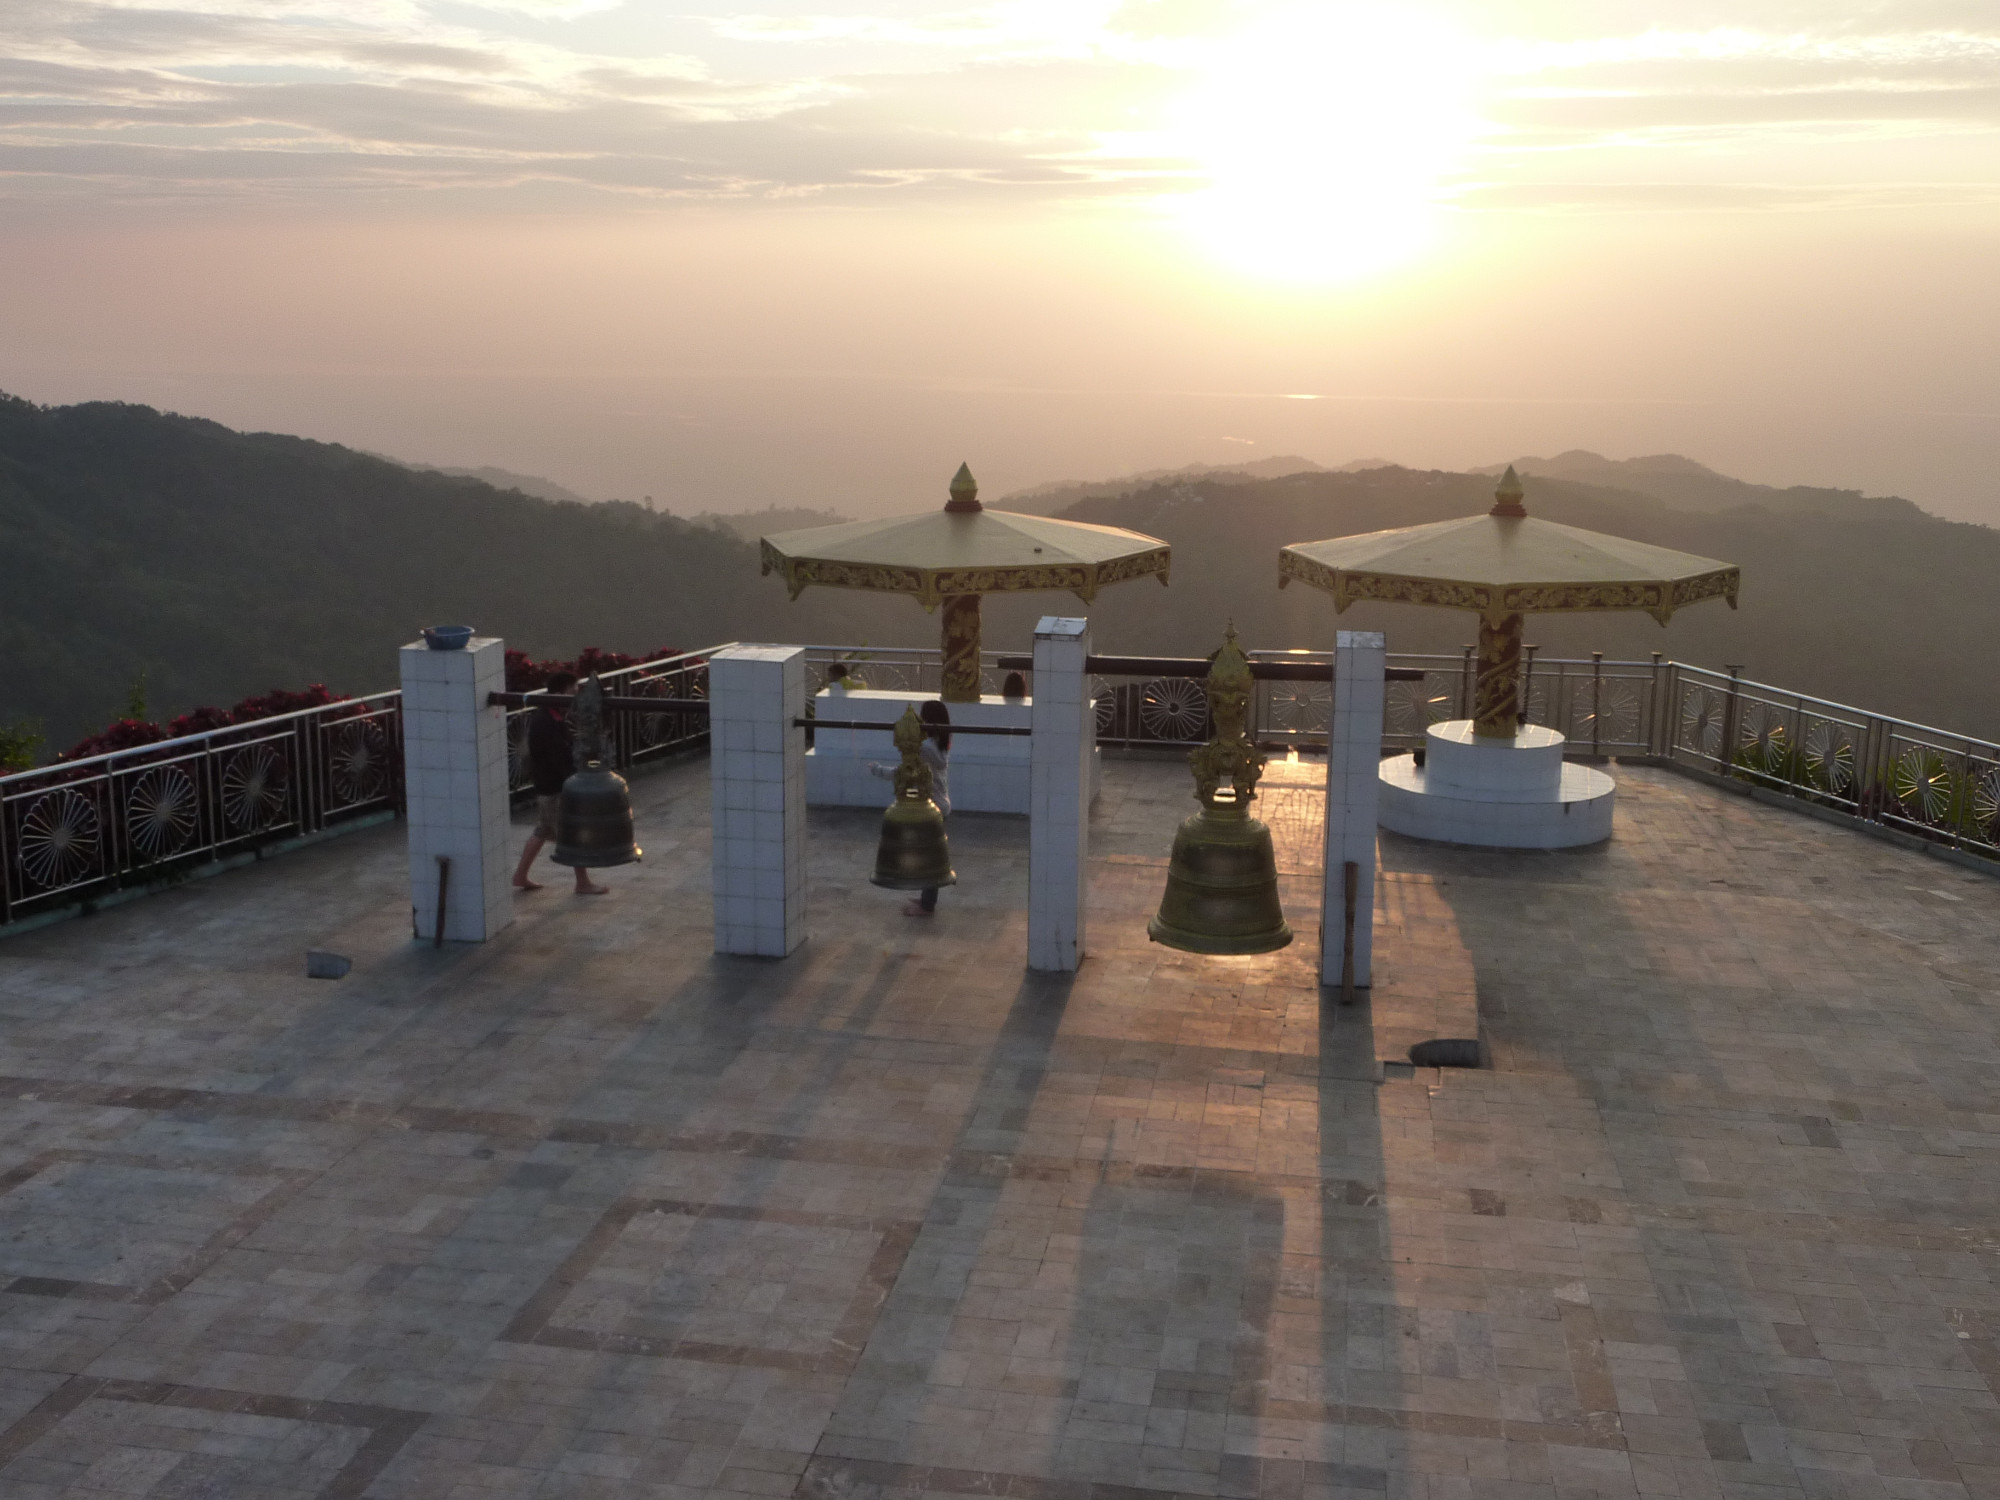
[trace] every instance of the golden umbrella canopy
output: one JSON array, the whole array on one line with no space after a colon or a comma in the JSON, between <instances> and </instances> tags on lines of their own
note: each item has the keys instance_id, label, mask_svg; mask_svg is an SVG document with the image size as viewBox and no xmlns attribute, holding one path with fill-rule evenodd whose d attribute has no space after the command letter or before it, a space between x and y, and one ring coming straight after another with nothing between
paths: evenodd
<instances>
[{"instance_id":1,"label":"golden umbrella canopy","mask_svg":"<svg viewBox=\"0 0 2000 1500\"><path fill-rule=\"evenodd\" d=\"M1333 594L1337 613L1358 599L1406 602L1474 610L1480 617L1474 733L1486 737L1511 738L1517 729L1522 625L1524 613L1644 609L1664 625L1677 608L1717 596L1736 606L1741 570L1719 561L1527 516L1521 483L1511 465L1497 487L1495 506L1486 515L1288 546L1279 553L1279 586L1295 578Z\"/></svg>"},{"instance_id":2,"label":"golden umbrella canopy","mask_svg":"<svg viewBox=\"0 0 2000 1500\"><path fill-rule=\"evenodd\" d=\"M1123 529L987 509L977 500L977 485L964 463L950 483L948 501L941 511L778 533L761 539L762 573L779 572L794 600L810 584L910 594L929 612L943 605L943 682L940 696L947 701L974 702L979 698L980 598L983 594L1066 589L1089 603L1103 586L1150 575L1167 584L1171 549L1161 540Z\"/></svg>"}]
</instances>

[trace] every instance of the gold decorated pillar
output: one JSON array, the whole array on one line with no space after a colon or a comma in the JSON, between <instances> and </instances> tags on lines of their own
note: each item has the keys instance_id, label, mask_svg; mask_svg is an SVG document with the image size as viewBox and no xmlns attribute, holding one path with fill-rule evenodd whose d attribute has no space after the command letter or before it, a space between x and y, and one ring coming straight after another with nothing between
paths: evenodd
<instances>
[{"instance_id":1,"label":"gold decorated pillar","mask_svg":"<svg viewBox=\"0 0 2000 1500\"><path fill-rule=\"evenodd\" d=\"M940 696L945 702L978 702L981 696L981 600L978 594L947 595L942 602L942 678Z\"/></svg>"},{"instance_id":2,"label":"gold decorated pillar","mask_svg":"<svg viewBox=\"0 0 2000 1500\"><path fill-rule=\"evenodd\" d=\"M1473 713L1474 734L1480 738L1511 739L1516 735L1519 719L1519 675L1522 652L1523 616L1517 612L1496 616L1480 615L1478 653Z\"/></svg>"}]
</instances>

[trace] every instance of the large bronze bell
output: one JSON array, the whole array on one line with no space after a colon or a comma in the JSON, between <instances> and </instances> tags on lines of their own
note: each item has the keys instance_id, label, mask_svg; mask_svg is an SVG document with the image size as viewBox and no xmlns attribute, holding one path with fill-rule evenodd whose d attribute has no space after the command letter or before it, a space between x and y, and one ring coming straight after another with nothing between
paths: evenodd
<instances>
[{"instance_id":1,"label":"large bronze bell","mask_svg":"<svg viewBox=\"0 0 2000 1500\"><path fill-rule=\"evenodd\" d=\"M883 817L875 868L870 878L873 884L891 889L915 890L956 884L943 815L931 797L932 783L930 769L923 764L920 753L926 730L913 707L909 707L892 731L902 759L894 777L895 797Z\"/></svg>"},{"instance_id":2,"label":"large bronze bell","mask_svg":"<svg viewBox=\"0 0 2000 1500\"><path fill-rule=\"evenodd\" d=\"M558 864L580 868L602 868L637 862L643 854L636 844L629 788L625 780L603 764L605 750L602 734L602 684L594 673L576 692L570 717L578 756L585 764L563 782L558 810L556 846L550 858Z\"/></svg>"},{"instance_id":3,"label":"large bronze bell","mask_svg":"<svg viewBox=\"0 0 2000 1500\"><path fill-rule=\"evenodd\" d=\"M598 868L629 864L643 856L635 841L634 822L628 785L622 777L595 761L565 779L558 810L556 846L551 857L555 863L573 867Z\"/></svg>"},{"instance_id":4,"label":"large bronze bell","mask_svg":"<svg viewBox=\"0 0 2000 1500\"><path fill-rule=\"evenodd\" d=\"M1266 761L1245 734L1248 701L1254 685L1247 658L1237 645L1232 623L1221 648L1212 659L1206 686L1217 735L1190 755L1201 811L1187 819L1176 832L1162 904L1147 928L1151 939L1173 948L1205 954L1245 954L1272 951L1288 945L1293 937L1280 906L1273 842L1268 827L1247 814Z\"/></svg>"}]
</instances>

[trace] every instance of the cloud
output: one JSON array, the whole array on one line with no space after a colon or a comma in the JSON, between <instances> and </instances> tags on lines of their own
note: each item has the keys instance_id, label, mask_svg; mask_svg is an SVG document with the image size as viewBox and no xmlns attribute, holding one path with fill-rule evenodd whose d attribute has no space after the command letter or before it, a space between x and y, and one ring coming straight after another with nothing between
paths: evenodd
<instances>
[{"instance_id":1,"label":"cloud","mask_svg":"<svg viewBox=\"0 0 2000 1500\"><path fill-rule=\"evenodd\" d=\"M1161 194L1202 186L1186 143L1165 126L1226 35L1279 8L1240 0L1004 0L972 5L768 5L761 13L676 14L607 0L187 0L173 8L131 0L0 0L0 195L213 199L217 196L435 190L729 198L849 193ZM1686 0L1675 30L1645 23L1658 8L1628 0L1581 8L1514 0L1437 0L1467 36L1482 144L1455 187L1461 204L1532 212L1585 200L1645 205L1691 189L1690 203L1726 207L1747 195L1800 205L1965 176L1976 199L2000 165L1966 169L1965 139L2000 134L2000 20L1987 0L1914 0L1892 9L1848 0ZM1589 158L1591 180L1638 186L1550 186L1550 161ZM1883 146L1860 165L1840 153L1856 139ZM1811 191L1786 198L1785 177L1804 172Z\"/></svg>"}]
</instances>

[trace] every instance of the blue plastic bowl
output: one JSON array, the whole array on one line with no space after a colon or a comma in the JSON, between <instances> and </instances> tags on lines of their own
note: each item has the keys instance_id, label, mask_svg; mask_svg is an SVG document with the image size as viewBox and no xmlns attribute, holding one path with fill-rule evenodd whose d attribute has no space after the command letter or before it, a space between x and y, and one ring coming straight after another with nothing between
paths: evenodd
<instances>
[{"instance_id":1,"label":"blue plastic bowl","mask_svg":"<svg viewBox=\"0 0 2000 1500\"><path fill-rule=\"evenodd\" d=\"M430 650L463 650L473 634L473 627L462 625L445 625L424 628L422 634Z\"/></svg>"}]
</instances>

